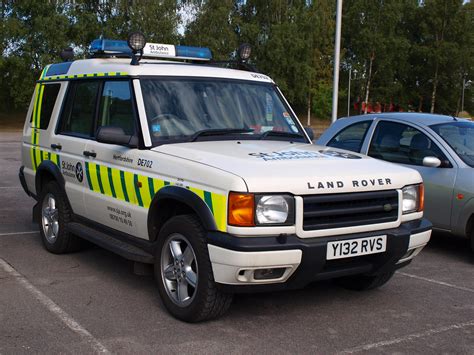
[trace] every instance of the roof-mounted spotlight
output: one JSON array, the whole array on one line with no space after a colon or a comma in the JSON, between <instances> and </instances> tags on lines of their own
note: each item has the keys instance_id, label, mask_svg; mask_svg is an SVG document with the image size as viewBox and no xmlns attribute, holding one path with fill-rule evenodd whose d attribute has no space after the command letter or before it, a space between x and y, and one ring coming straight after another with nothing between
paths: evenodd
<instances>
[{"instance_id":1,"label":"roof-mounted spotlight","mask_svg":"<svg viewBox=\"0 0 474 355\"><path fill-rule=\"evenodd\" d=\"M242 62L247 62L250 57L251 53L251 48L250 44L246 43L242 44L241 44L237 52L239 60Z\"/></svg>"},{"instance_id":2,"label":"roof-mounted spotlight","mask_svg":"<svg viewBox=\"0 0 474 355\"><path fill-rule=\"evenodd\" d=\"M60 52L60 57L64 62L68 62L72 60L74 58L74 54L73 49L72 47L68 47L66 48Z\"/></svg>"},{"instance_id":3,"label":"roof-mounted spotlight","mask_svg":"<svg viewBox=\"0 0 474 355\"><path fill-rule=\"evenodd\" d=\"M132 51L132 58L131 65L138 65L141 58L143 54L143 50L146 44L146 40L144 35L142 33L138 32L134 32L129 35L127 42L128 45Z\"/></svg>"}]
</instances>

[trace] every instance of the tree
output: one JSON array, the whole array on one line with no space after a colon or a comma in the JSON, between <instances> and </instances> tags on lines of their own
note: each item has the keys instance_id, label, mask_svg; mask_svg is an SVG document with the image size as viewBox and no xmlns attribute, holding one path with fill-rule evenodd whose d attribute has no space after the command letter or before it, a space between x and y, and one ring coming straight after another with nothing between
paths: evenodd
<instances>
[{"instance_id":1,"label":"tree","mask_svg":"<svg viewBox=\"0 0 474 355\"><path fill-rule=\"evenodd\" d=\"M0 80L0 85L7 110L22 107L26 107L29 103L35 80L39 77L41 71L45 64L50 63L56 60L59 52L69 44L69 21L64 12L65 6L58 2L40 2L29 0L3 2L2 7L6 16L2 24L2 31L8 40L3 42L2 73Z\"/></svg>"},{"instance_id":2,"label":"tree","mask_svg":"<svg viewBox=\"0 0 474 355\"><path fill-rule=\"evenodd\" d=\"M187 45L204 46L212 49L214 59L219 60L228 60L233 51L237 48L237 35L233 19L233 15L237 5L234 0L210 0L200 4L200 2L195 4L197 13L195 19L186 27L184 41Z\"/></svg>"},{"instance_id":3,"label":"tree","mask_svg":"<svg viewBox=\"0 0 474 355\"><path fill-rule=\"evenodd\" d=\"M345 2L343 23L344 45L347 51L344 61L347 67L358 70L364 82L360 95L367 104L373 96L376 101L386 102L404 91L399 80L407 66L407 57L409 45L404 29L406 24L404 21L407 14L418 6L418 0L395 0L391 1L377 0L354 0L349 2ZM367 105L364 113L367 113Z\"/></svg>"}]
</instances>

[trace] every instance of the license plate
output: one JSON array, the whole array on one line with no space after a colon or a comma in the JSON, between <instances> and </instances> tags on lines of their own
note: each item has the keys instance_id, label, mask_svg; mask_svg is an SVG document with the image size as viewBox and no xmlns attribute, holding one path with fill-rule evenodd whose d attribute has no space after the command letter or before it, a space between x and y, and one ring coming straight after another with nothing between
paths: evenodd
<instances>
[{"instance_id":1,"label":"license plate","mask_svg":"<svg viewBox=\"0 0 474 355\"><path fill-rule=\"evenodd\" d=\"M362 238L355 239L330 242L327 245L327 260L338 259L371 254L381 253L386 251L386 243L387 235L380 235L382 236L377 236Z\"/></svg>"}]
</instances>

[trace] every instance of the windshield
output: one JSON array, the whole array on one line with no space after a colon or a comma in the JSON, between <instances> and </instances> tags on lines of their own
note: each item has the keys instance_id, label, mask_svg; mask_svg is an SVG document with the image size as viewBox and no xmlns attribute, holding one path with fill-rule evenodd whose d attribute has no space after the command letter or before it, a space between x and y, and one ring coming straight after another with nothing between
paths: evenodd
<instances>
[{"instance_id":1,"label":"windshield","mask_svg":"<svg viewBox=\"0 0 474 355\"><path fill-rule=\"evenodd\" d=\"M474 167L474 122L462 121L454 121L448 123L438 124L430 126L435 132L443 138L446 142L459 156L467 165Z\"/></svg>"},{"instance_id":2,"label":"windshield","mask_svg":"<svg viewBox=\"0 0 474 355\"><path fill-rule=\"evenodd\" d=\"M292 115L273 84L231 80L214 79L164 78L143 78L141 82L144 103L150 131L154 145L173 142L192 141L200 139L270 139L300 141L305 142L304 133L300 131L296 122L296 118Z\"/></svg>"}]
</instances>

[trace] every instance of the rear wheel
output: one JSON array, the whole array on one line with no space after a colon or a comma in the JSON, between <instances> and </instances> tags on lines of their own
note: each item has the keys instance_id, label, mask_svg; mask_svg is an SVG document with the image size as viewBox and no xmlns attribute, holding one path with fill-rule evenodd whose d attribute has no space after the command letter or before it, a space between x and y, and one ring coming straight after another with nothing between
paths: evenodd
<instances>
[{"instance_id":1,"label":"rear wheel","mask_svg":"<svg viewBox=\"0 0 474 355\"><path fill-rule=\"evenodd\" d=\"M82 245L82 240L67 231L67 225L71 219L72 214L70 210L64 193L55 181L51 181L46 184L42 190L39 201L41 208L40 232L44 246L49 251L56 254L60 254L79 250Z\"/></svg>"},{"instance_id":2,"label":"rear wheel","mask_svg":"<svg viewBox=\"0 0 474 355\"><path fill-rule=\"evenodd\" d=\"M391 279L395 272L396 271L389 271L387 272L371 276L363 275L356 275L344 277L336 279L336 283L341 286L347 289L359 291L362 291L374 289L380 287L386 283Z\"/></svg>"},{"instance_id":3,"label":"rear wheel","mask_svg":"<svg viewBox=\"0 0 474 355\"><path fill-rule=\"evenodd\" d=\"M193 215L184 215L171 218L163 227L159 234L159 244L155 266L155 276L158 283L159 292L165 306L170 313L177 318L189 322L197 322L219 317L227 311L232 301L232 295L224 293L217 289L213 277L212 268L208 253L205 231L198 219Z\"/></svg>"}]
</instances>

